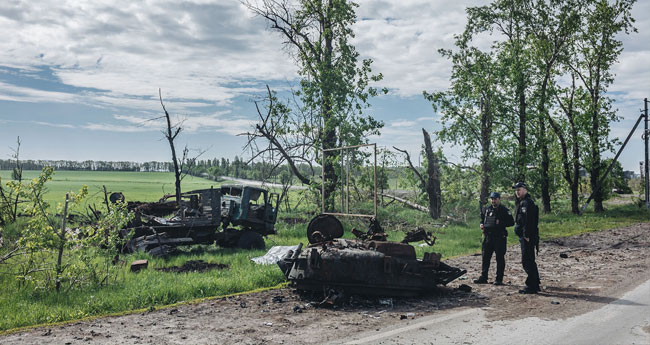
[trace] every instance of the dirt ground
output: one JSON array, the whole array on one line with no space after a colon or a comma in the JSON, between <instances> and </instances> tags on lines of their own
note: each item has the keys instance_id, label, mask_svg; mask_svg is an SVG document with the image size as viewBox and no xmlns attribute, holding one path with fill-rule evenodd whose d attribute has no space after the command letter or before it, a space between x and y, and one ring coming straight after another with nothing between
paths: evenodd
<instances>
[{"instance_id":1,"label":"dirt ground","mask_svg":"<svg viewBox=\"0 0 650 345\"><path fill-rule=\"evenodd\" d=\"M0 337L0 344L280 344L319 344L363 331L380 330L388 325L411 322L420 317L465 307L476 307L486 309L491 320L516 319L534 316L546 319L562 319L592 310L611 302L629 290L650 278L650 223L642 223L627 227L585 234L542 242L538 259L543 291L537 295L521 295L517 293L526 277L520 265L519 247L508 248L505 286L472 284L480 270L480 255L472 255L446 260L448 264L468 270L468 274L424 297L381 300L352 299L352 304L341 307L317 308L288 288L156 310L144 313L72 323L64 326L44 327ZM463 292L457 288L463 284L471 286L472 292ZM494 261L491 270L493 280Z\"/></svg>"}]
</instances>

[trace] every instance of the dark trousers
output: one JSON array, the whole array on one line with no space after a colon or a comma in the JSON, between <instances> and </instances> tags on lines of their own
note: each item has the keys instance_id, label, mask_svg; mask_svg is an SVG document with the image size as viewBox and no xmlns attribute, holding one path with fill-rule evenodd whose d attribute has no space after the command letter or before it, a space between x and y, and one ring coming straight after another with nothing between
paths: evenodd
<instances>
[{"instance_id":1,"label":"dark trousers","mask_svg":"<svg viewBox=\"0 0 650 345\"><path fill-rule=\"evenodd\" d=\"M485 234L482 245L482 277L487 279L491 260L493 253L496 253L497 270L496 271L496 280L501 281L503 280L505 265L505 256L507 245L507 237L502 234L500 235L489 235Z\"/></svg>"},{"instance_id":2,"label":"dark trousers","mask_svg":"<svg viewBox=\"0 0 650 345\"><path fill-rule=\"evenodd\" d=\"M525 282L526 287L533 289L539 289L540 281L537 265L535 261L535 245L533 239L527 242L524 238L520 238L521 253L522 261L522 265L524 269L527 274L527 278Z\"/></svg>"}]
</instances>

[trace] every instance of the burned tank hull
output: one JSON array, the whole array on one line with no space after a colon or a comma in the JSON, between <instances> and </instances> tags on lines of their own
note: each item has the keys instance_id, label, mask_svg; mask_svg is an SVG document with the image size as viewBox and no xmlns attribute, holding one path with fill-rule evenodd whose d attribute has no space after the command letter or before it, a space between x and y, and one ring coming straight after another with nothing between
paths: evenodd
<instances>
[{"instance_id":1,"label":"burned tank hull","mask_svg":"<svg viewBox=\"0 0 650 345\"><path fill-rule=\"evenodd\" d=\"M440 261L440 255L435 253L426 253L423 259L416 259L415 248L409 244L386 241L371 241L359 239L343 239L337 238L311 244L303 250L299 248L295 253L291 253L278 263L286 277L297 290L320 291L332 289L350 294L358 294L380 296L412 296L430 291L438 285L444 285L465 274L465 270L452 267Z\"/></svg>"}]
</instances>

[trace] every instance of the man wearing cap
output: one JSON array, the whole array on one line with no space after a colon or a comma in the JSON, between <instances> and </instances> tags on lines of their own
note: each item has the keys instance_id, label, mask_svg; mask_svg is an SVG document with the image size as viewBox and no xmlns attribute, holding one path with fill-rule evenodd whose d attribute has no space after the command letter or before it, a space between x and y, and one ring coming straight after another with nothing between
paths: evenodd
<instances>
[{"instance_id":1,"label":"man wearing cap","mask_svg":"<svg viewBox=\"0 0 650 345\"><path fill-rule=\"evenodd\" d=\"M537 265L535 261L535 248L538 244L539 240L538 223L538 208L527 192L528 186L522 182L518 182L513 186L516 196L519 201L515 211L515 232L518 236L520 240L522 259L522 265L527 275L526 284L525 288L519 291L519 293L526 294L535 294L540 291L540 280Z\"/></svg>"},{"instance_id":2,"label":"man wearing cap","mask_svg":"<svg viewBox=\"0 0 650 345\"><path fill-rule=\"evenodd\" d=\"M503 280L505 265L505 256L507 245L507 232L506 228L515 224L511 213L505 206L501 205L500 198L500 194L496 192L492 192L489 197L492 204L482 210L480 227L484 236L482 244L482 273L480 277L473 282L479 284L484 284L488 282L488 275L492 254L496 252L496 260L497 264L496 277L494 285L503 285Z\"/></svg>"}]
</instances>

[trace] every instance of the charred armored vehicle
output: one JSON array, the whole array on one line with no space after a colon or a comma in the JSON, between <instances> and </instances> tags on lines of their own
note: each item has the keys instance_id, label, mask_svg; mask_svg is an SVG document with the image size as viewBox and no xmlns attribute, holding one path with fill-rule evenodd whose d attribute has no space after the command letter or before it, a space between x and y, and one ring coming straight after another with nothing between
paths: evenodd
<instances>
[{"instance_id":1,"label":"charred armored vehicle","mask_svg":"<svg viewBox=\"0 0 650 345\"><path fill-rule=\"evenodd\" d=\"M424 241L433 246L436 238L422 229L409 232L402 243L387 241L386 236L376 220L372 220L368 231L364 232L353 229L356 239L343 239L343 226L333 215L319 215L309 223L307 231L309 245L303 249L301 243L295 252L289 252L278 264L286 277L296 289L306 291L334 291L338 294L356 294L386 296L412 296L429 291L437 285L445 285L467 272L441 262L441 254L426 252L423 259L417 259L415 248L407 242Z\"/></svg>"},{"instance_id":2,"label":"charred armored vehicle","mask_svg":"<svg viewBox=\"0 0 650 345\"><path fill-rule=\"evenodd\" d=\"M215 243L223 247L235 247L247 249L259 249L264 248L263 236L275 234L275 224L277 217L279 195L263 188L241 185L224 185L219 188L202 189L182 193L180 206L174 201L166 201L172 196L166 196L156 203L128 202L128 208L136 213L136 217L129 227L121 232L124 236L132 235L126 246L127 251L147 251L154 255L165 255L177 246L197 244L210 244ZM173 216L166 218L162 217L169 214Z\"/></svg>"}]
</instances>

